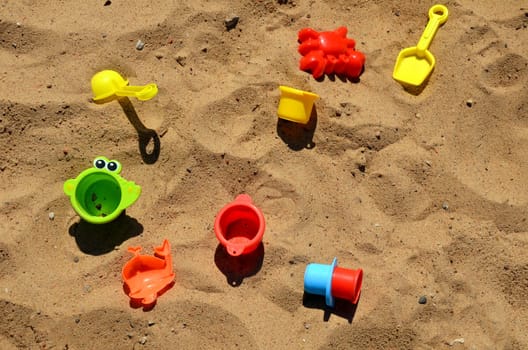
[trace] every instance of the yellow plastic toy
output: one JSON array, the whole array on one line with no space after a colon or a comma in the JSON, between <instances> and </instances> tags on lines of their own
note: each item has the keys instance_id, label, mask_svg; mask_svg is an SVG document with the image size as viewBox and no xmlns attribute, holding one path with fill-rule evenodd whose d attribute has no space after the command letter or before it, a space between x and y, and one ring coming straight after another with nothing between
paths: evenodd
<instances>
[{"instance_id":1,"label":"yellow plastic toy","mask_svg":"<svg viewBox=\"0 0 528 350\"><path fill-rule=\"evenodd\" d=\"M417 87L421 85L431 73L435 66L435 58L428 49L438 29L448 18L448 10L445 6L436 4L429 9L429 21L419 41L417 46L405 48L399 54L397 58L393 73L393 78L397 81L405 85L409 85Z\"/></svg>"},{"instance_id":2,"label":"yellow plastic toy","mask_svg":"<svg viewBox=\"0 0 528 350\"><path fill-rule=\"evenodd\" d=\"M316 94L285 86L279 86L281 94L278 110L279 117L296 123L307 124L310 118L314 101L320 97Z\"/></svg>"},{"instance_id":3,"label":"yellow plastic toy","mask_svg":"<svg viewBox=\"0 0 528 350\"><path fill-rule=\"evenodd\" d=\"M100 101L114 96L131 96L143 101L148 100L156 96L158 89L156 84L150 84L143 86L128 86L128 80L124 79L118 72L111 70L103 70L94 75L91 80L91 85L94 97L93 98L94 101Z\"/></svg>"}]
</instances>

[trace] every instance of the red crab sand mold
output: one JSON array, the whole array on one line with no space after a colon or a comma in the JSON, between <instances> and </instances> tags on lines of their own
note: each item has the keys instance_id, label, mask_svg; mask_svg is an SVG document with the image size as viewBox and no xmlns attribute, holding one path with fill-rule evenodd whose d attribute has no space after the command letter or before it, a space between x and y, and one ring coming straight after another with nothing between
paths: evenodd
<instances>
[{"instance_id":1,"label":"red crab sand mold","mask_svg":"<svg viewBox=\"0 0 528 350\"><path fill-rule=\"evenodd\" d=\"M340 27L333 31L318 32L310 28L301 29L298 34L299 47L298 52L303 56L300 61L300 69L304 71L309 71L316 80L324 74L333 74L344 75L351 79L357 79L362 72L365 61L365 56L360 52L355 50L355 41L346 37L347 31L347 27Z\"/></svg>"},{"instance_id":2,"label":"red crab sand mold","mask_svg":"<svg viewBox=\"0 0 528 350\"><path fill-rule=\"evenodd\" d=\"M129 289L128 294L131 299L139 301L145 307L152 306L155 302L159 293L163 292L173 281L175 276L172 265L172 259L169 242L165 239L162 246L154 248L155 256L141 255L139 253L142 247L129 247L128 250L134 254L133 258L124 265L122 272L122 276L125 283Z\"/></svg>"}]
</instances>

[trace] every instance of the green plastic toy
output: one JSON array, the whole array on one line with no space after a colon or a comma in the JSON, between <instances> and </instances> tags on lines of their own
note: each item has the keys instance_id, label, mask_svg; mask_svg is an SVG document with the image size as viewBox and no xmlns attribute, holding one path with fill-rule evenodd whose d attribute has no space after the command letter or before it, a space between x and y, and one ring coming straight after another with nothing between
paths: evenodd
<instances>
[{"instance_id":1,"label":"green plastic toy","mask_svg":"<svg viewBox=\"0 0 528 350\"><path fill-rule=\"evenodd\" d=\"M110 160L105 157L100 156L95 159L93 163L93 167L85 170L74 179L68 179L64 184L64 193L69 196L73 208L85 221L95 224L100 224L107 223L118 217L121 213L138 199L141 193L141 187L131 181L127 181L119 175L122 168L121 164L115 160Z\"/></svg>"}]
</instances>

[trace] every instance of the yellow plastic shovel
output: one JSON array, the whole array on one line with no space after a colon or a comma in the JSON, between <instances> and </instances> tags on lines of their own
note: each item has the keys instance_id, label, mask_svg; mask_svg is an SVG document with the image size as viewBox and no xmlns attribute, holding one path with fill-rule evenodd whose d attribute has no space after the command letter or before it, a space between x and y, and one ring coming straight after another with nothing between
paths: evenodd
<instances>
[{"instance_id":1,"label":"yellow plastic shovel","mask_svg":"<svg viewBox=\"0 0 528 350\"><path fill-rule=\"evenodd\" d=\"M393 72L393 78L397 81L405 85L420 86L427 78L435 67L435 58L428 49L438 29L448 18L448 10L445 6L436 4L429 9L429 21L417 45L417 46L405 48L399 54Z\"/></svg>"},{"instance_id":2,"label":"yellow plastic shovel","mask_svg":"<svg viewBox=\"0 0 528 350\"><path fill-rule=\"evenodd\" d=\"M140 100L145 101L154 97L158 91L157 85L152 83L144 86L128 86L128 80L123 78L118 72L111 70L104 70L97 73L92 77L91 82L92 90L94 95L93 100L96 101L100 101L108 98L114 95L119 96L130 96L138 98Z\"/></svg>"}]
</instances>

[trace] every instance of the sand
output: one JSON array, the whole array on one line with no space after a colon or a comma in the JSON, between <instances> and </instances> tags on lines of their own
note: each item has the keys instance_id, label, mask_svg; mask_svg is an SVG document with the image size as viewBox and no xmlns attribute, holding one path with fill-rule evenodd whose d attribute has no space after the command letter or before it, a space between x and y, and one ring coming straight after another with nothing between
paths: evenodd
<instances>
[{"instance_id":1,"label":"sand","mask_svg":"<svg viewBox=\"0 0 528 350\"><path fill-rule=\"evenodd\" d=\"M0 349L68 349L528 349L528 221L528 161L528 4L520 1L446 1L450 14L429 48L438 64L422 90L409 92L391 78L398 51L416 44L426 24L430 1L274 1L270 0L124 1L5 1L0 5L0 315ZM91 166L94 158L101 155L122 162L121 176L142 186L142 196L111 224L93 225L79 218L63 191L63 183ZM319 80L298 69L297 32L304 27L330 31L344 25L367 60L359 82L328 75ZM121 279L121 268L132 256L126 248L139 245L147 255L167 237L172 246L175 282L148 311L130 304ZM266 229L259 253L239 264L227 258L213 231L216 213L240 193L248 193L265 215ZM303 275L308 262L329 264L335 256L344 268L364 270L362 295L357 306L339 300L335 309L325 308L324 298L303 294ZM134 85L157 83L159 94L148 102L131 98L94 104L89 79L103 68L117 70ZM278 119L279 84L319 94L312 119L305 127ZM237 27L227 31L223 20L238 15ZM135 48L138 39L146 43L142 51Z\"/></svg>"}]
</instances>

